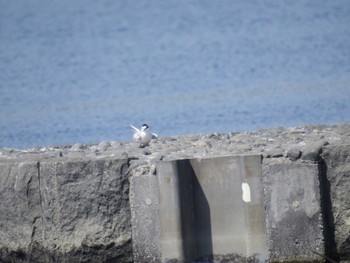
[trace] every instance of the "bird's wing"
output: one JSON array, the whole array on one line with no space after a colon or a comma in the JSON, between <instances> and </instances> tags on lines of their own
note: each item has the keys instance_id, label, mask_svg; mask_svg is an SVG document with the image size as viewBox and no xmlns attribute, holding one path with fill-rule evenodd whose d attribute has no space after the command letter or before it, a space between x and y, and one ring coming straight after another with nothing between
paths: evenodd
<instances>
[{"instance_id":1,"label":"bird's wing","mask_svg":"<svg viewBox=\"0 0 350 263\"><path fill-rule=\"evenodd\" d=\"M141 140L141 136L139 132L134 132L133 139L135 142L139 142Z\"/></svg>"},{"instance_id":2,"label":"bird's wing","mask_svg":"<svg viewBox=\"0 0 350 263\"><path fill-rule=\"evenodd\" d=\"M132 125L130 124L129 123L130 128L134 131L132 132L140 132L140 130Z\"/></svg>"},{"instance_id":3,"label":"bird's wing","mask_svg":"<svg viewBox=\"0 0 350 263\"><path fill-rule=\"evenodd\" d=\"M158 137L158 135L154 133L152 133L152 139L157 139Z\"/></svg>"}]
</instances>

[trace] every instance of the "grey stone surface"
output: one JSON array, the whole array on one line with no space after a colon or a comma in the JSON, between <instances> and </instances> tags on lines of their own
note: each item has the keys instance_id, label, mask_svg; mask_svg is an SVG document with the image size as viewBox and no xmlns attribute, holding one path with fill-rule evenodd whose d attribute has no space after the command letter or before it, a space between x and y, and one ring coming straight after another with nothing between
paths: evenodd
<instances>
[{"instance_id":1,"label":"grey stone surface","mask_svg":"<svg viewBox=\"0 0 350 263\"><path fill-rule=\"evenodd\" d=\"M0 261L9 261L13 260L25 262L27 260L35 260L38 255L36 251L36 240L32 237L42 231L42 213L40 205L41 203L39 191L38 163L34 162L27 163L0 163L0 195L1 199L0 206Z\"/></svg>"},{"instance_id":2,"label":"grey stone surface","mask_svg":"<svg viewBox=\"0 0 350 263\"><path fill-rule=\"evenodd\" d=\"M310 262L320 260L319 256L311 251L315 251L321 254L325 254L322 228L323 226L319 185L318 168L317 164L297 163L291 164L276 164L263 166L264 184L266 212L270 259L271 262Z\"/></svg>"},{"instance_id":3,"label":"grey stone surface","mask_svg":"<svg viewBox=\"0 0 350 263\"><path fill-rule=\"evenodd\" d=\"M327 170L326 173L329 185L331 203L331 207L328 209L332 209L331 226L334 224L334 231L335 229L334 237L336 245L336 250L340 258L341 259L350 261L350 196L349 192L350 188L350 144L343 144L345 145L333 146L328 146L324 147L322 156L325 161Z\"/></svg>"},{"instance_id":4,"label":"grey stone surface","mask_svg":"<svg viewBox=\"0 0 350 263\"><path fill-rule=\"evenodd\" d=\"M62 162L55 160L51 160L38 163L13 163L1 164L1 200L1 221L0 257L1 261L13 261L13 255L20 254L16 257L16 262L60 262L64 261L75 262L105 262L109 260L116 262L131 262L131 236L129 198L129 185L126 172L127 168L127 160L79 160Z\"/></svg>"}]
</instances>

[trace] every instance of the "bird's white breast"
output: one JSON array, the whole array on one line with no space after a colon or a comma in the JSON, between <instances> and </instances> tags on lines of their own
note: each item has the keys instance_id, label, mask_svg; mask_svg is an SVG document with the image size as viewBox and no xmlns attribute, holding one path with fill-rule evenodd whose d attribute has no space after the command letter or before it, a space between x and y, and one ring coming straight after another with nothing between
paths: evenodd
<instances>
[{"instance_id":1,"label":"bird's white breast","mask_svg":"<svg viewBox=\"0 0 350 263\"><path fill-rule=\"evenodd\" d=\"M147 144L151 141L152 137L152 134L148 132L141 132L141 137L140 135L141 143L143 144Z\"/></svg>"}]
</instances>

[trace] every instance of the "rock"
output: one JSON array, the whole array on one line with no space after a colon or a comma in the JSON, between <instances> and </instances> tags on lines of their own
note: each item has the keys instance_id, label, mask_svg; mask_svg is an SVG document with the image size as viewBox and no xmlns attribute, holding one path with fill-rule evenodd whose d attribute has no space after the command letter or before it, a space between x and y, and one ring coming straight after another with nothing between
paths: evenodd
<instances>
[{"instance_id":1,"label":"rock","mask_svg":"<svg viewBox=\"0 0 350 263\"><path fill-rule=\"evenodd\" d=\"M348 123L339 124L337 127L334 128L334 133L337 134L341 135L350 136L350 122Z\"/></svg>"},{"instance_id":2,"label":"rock","mask_svg":"<svg viewBox=\"0 0 350 263\"><path fill-rule=\"evenodd\" d=\"M71 150L74 151L79 151L84 149L84 146L81 144L77 143L73 145L72 144Z\"/></svg>"},{"instance_id":3,"label":"rock","mask_svg":"<svg viewBox=\"0 0 350 263\"><path fill-rule=\"evenodd\" d=\"M322 147L328 144L328 142L321 140L322 141L318 141L307 144L303 151L302 150L302 155L301 159L304 160L313 161L317 161L320 159L320 155L322 150Z\"/></svg>"},{"instance_id":4,"label":"rock","mask_svg":"<svg viewBox=\"0 0 350 263\"><path fill-rule=\"evenodd\" d=\"M116 148L122 146L122 143L114 141L111 141L110 143L111 147Z\"/></svg>"},{"instance_id":5,"label":"rock","mask_svg":"<svg viewBox=\"0 0 350 263\"><path fill-rule=\"evenodd\" d=\"M232 132L228 133L228 134L230 138L240 133L238 132Z\"/></svg>"},{"instance_id":6,"label":"rock","mask_svg":"<svg viewBox=\"0 0 350 263\"><path fill-rule=\"evenodd\" d=\"M300 149L296 148L292 148L288 150L286 154L286 155L291 161L295 161L300 158L301 154L301 153Z\"/></svg>"},{"instance_id":7,"label":"rock","mask_svg":"<svg viewBox=\"0 0 350 263\"><path fill-rule=\"evenodd\" d=\"M198 142L197 141L196 146L206 148L211 148L213 147L212 143L208 140L202 140Z\"/></svg>"},{"instance_id":8,"label":"rock","mask_svg":"<svg viewBox=\"0 0 350 263\"><path fill-rule=\"evenodd\" d=\"M220 134L218 133L213 133L209 135L210 140L211 139L215 139L219 138Z\"/></svg>"},{"instance_id":9,"label":"rock","mask_svg":"<svg viewBox=\"0 0 350 263\"><path fill-rule=\"evenodd\" d=\"M104 142L99 143L97 147L97 148L100 152L104 152L105 151L111 147L111 143L109 142L104 141Z\"/></svg>"}]
</instances>

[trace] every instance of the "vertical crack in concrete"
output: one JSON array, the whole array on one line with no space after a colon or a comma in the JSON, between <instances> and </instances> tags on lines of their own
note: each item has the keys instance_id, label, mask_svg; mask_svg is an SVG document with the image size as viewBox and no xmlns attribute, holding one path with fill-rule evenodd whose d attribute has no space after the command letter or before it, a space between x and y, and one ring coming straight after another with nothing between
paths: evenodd
<instances>
[{"instance_id":1,"label":"vertical crack in concrete","mask_svg":"<svg viewBox=\"0 0 350 263\"><path fill-rule=\"evenodd\" d=\"M32 223L32 228L31 233L30 242L26 250L26 261L29 262L31 261L31 256L33 249L33 240L36 230L36 226L35 226L37 218L37 216L34 216ZM33 177L32 175L26 185L26 193L27 203L28 209L30 209L32 205L32 201L33 196L29 196L31 195L31 185L33 182ZM35 201L34 203L35 206ZM35 198L33 199L35 200Z\"/></svg>"},{"instance_id":2,"label":"vertical crack in concrete","mask_svg":"<svg viewBox=\"0 0 350 263\"><path fill-rule=\"evenodd\" d=\"M39 191L39 196L40 208L41 210L39 215L35 213L32 222L32 227L31 231L30 242L27 248L26 262L30 262L32 261L33 251L36 249L35 244L39 243L35 240L35 236L38 226L37 228L38 220L39 218L43 218L43 214L41 200L40 178L40 164L38 161L36 164L37 173L36 175L38 179L38 187L33 187L32 189L31 185L33 182L33 176L31 177L27 183L26 196L28 200L28 208L30 209L32 205L36 206L37 205L35 201L35 195L30 194L30 192L36 189ZM35 206L31 208L35 209Z\"/></svg>"},{"instance_id":3,"label":"vertical crack in concrete","mask_svg":"<svg viewBox=\"0 0 350 263\"><path fill-rule=\"evenodd\" d=\"M43 204L41 188L41 177L40 166L40 162L37 162L37 167L38 183L39 193L39 197L41 216L42 232L42 237L43 241L45 240L44 227L44 217Z\"/></svg>"},{"instance_id":4,"label":"vertical crack in concrete","mask_svg":"<svg viewBox=\"0 0 350 263\"><path fill-rule=\"evenodd\" d=\"M45 244L46 239L45 238L45 224L44 207L43 202L44 202L43 198L42 187L41 168L41 163L39 162L37 162L37 171L38 181L38 185L40 208L40 217L37 218L34 222L41 217L41 228L42 234L41 232L42 240L42 244L40 244L42 248L44 251L44 257L47 259L51 258L50 257L48 254L48 253L45 248L46 247Z\"/></svg>"},{"instance_id":5,"label":"vertical crack in concrete","mask_svg":"<svg viewBox=\"0 0 350 263\"><path fill-rule=\"evenodd\" d=\"M26 190L26 196L28 199L28 207L30 205L30 201L29 196L30 188L32 181L33 177L31 176L29 180L29 182L28 180L26 187L27 185Z\"/></svg>"},{"instance_id":6,"label":"vertical crack in concrete","mask_svg":"<svg viewBox=\"0 0 350 263\"><path fill-rule=\"evenodd\" d=\"M42 198L41 187L41 179L40 166L40 162L37 162L37 169L38 181L39 195L39 199L41 211L42 212L41 214L42 220L44 216L43 215L43 207L42 202L43 202Z\"/></svg>"}]
</instances>

